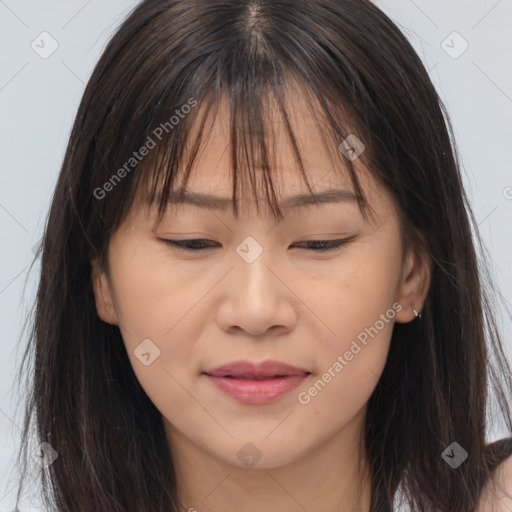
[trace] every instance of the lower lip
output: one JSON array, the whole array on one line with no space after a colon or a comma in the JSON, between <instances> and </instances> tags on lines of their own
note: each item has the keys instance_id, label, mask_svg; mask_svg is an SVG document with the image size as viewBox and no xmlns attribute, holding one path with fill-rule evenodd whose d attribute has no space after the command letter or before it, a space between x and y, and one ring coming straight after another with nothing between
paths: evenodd
<instances>
[{"instance_id":1,"label":"lower lip","mask_svg":"<svg viewBox=\"0 0 512 512\"><path fill-rule=\"evenodd\" d=\"M305 374L279 377L263 380L249 380L226 377L217 377L206 374L209 379L222 391L239 402L246 404L263 404L275 401L301 384L309 374Z\"/></svg>"}]
</instances>

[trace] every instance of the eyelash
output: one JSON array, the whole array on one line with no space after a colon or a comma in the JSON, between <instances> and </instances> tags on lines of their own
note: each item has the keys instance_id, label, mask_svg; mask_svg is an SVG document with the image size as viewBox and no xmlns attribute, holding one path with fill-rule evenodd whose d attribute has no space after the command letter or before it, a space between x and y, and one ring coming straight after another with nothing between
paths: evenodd
<instances>
[{"instance_id":1,"label":"eyelash","mask_svg":"<svg viewBox=\"0 0 512 512\"><path fill-rule=\"evenodd\" d=\"M336 240L314 240L299 242L298 243L315 245L318 244L316 248L310 247L305 248L317 252L328 252L339 248L351 240L351 238L348 239ZM194 252L214 247L211 245L207 246L199 247L194 248L194 247L187 246L187 244L201 242L208 242L208 239L197 239L175 240L163 239L161 238L160 240L183 251Z\"/></svg>"}]
</instances>

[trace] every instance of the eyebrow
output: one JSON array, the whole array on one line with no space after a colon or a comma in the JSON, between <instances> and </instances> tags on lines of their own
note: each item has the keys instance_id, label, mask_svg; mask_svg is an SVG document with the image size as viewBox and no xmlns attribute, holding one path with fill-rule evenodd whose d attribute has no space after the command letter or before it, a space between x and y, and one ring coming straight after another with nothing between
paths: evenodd
<instances>
[{"instance_id":1,"label":"eyebrow","mask_svg":"<svg viewBox=\"0 0 512 512\"><path fill-rule=\"evenodd\" d=\"M335 189L329 189L313 194L301 194L288 197L278 205L285 209L295 209L311 205L349 203L357 202L357 196L351 191ZM186 204L205 209L225 211L231 206L232 202L231 198L225 198L212 195L194 192L184 192L181 198L175 193L171 192L169 196L168 205L177 205Z\"/></svg>"}]
</instances>

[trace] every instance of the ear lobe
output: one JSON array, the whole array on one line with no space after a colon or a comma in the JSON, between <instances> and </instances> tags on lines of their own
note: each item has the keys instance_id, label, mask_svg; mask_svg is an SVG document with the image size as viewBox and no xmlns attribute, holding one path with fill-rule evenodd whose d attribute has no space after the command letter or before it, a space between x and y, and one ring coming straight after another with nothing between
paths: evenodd
<instances>
[{"instance_id":1,"label":"ear lobe","mask_svg":"<svg viewBox=\"0 0 512 512\"><path fill-rule=\"evenodd\" d=\"M400 323L406 323L414 320L416 316L413 309L419 314L423 308L424 302L429 290L431 281L431 258L424 251L420 251L416 248L411 248L407 254L398 290L398 302L402 305L403 309L396 314L396 321Z\"/></svg>"},{"instance_id":2,"label":"ear lobe","mask_svg":"<svg viewBox=\"0 0 512 512\"><path fill-rule=\"evenodd\" d=\"M103 321L112 325L118 325L118 317L117 313L108 281L105 271L100 268L100 264L96 258L91 261L91 279L96 306L96 308L98 315Z\"/></svg>"}]
</instances>

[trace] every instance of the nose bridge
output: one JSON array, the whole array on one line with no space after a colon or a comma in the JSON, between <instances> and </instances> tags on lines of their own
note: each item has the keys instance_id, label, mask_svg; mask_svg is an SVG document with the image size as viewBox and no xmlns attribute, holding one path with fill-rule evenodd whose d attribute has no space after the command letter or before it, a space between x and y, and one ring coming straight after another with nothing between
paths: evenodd
<instances>
[{"instance_id":1,"label":"nose bridge","mask_svg":"<svg viewBox=\"0 0 512 512\"><path fill-rule=\"evenodd\" d=\"M264 237L260 235L257 239L255 236L249 235L236 247L236 252L238 256L235 267L236 278L239 282L242 288L252 296L254 300L258 300L261 295L271 293L272 281L276 279L270 269L273 264L271 260L271 251L264 246Z\"/></svg>"},{"instance_id":2,"label":"nose bridge","mask_svg":"<svg viewBox=\"0 0 512 512\"><path fill-rule=\"evenodd\" d=\"M218 313L219 324L225 329L236 326L252 334L263 333L274 326L289 327L295 320L295 315L291 301L287 300L287 289L278 278L280 272L271 251L264 248L264 237L260 235L249 235L241 241L235 249L237 254L234 262L234 266L225 296L226 299L221 306Z\"/></svg>"}]
</instances>

